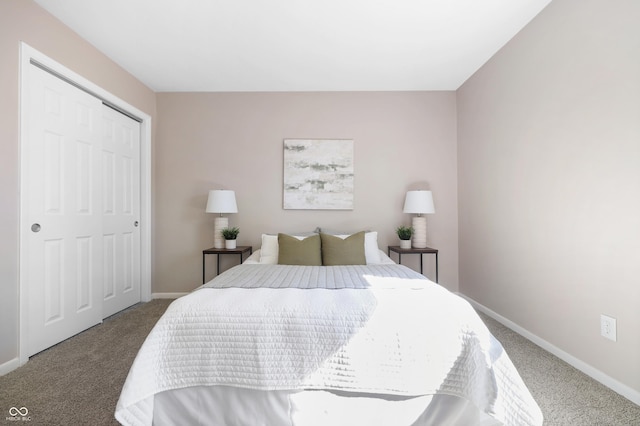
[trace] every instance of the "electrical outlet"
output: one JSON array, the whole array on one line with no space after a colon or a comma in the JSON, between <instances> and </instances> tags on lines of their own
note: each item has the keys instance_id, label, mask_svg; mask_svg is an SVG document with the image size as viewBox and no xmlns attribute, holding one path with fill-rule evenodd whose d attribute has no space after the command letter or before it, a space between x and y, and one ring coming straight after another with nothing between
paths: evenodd
<instances>
[{"instance_id":1,"label":"electrical outlet","mask_svg":"<svg viewBox=\"0 0 640 426\"><path fill-rule=\"evenodd\" d=\"M616 319L603 314L601 316L601 335L606 338L613 341L617 341Z\"/></svg>"}]
</instances>

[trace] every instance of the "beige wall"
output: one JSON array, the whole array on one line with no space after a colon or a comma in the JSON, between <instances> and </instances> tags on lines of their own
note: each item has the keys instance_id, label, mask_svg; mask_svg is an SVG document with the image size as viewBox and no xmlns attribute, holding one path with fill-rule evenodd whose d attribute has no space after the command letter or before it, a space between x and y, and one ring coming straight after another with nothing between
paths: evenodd
<instances>
[{"instance_id":1,"label":"beige wall","mask_svg":"<svg viewBox=\"0 0 640 426\"><path fill-rule=\"evenodd\" d=\"M259 246L261 233L308 231L318 226L342 230L372 229L380 233L379 246L385 250L388 244L397 244L394 229L401 224L410 224L410 215L401 214L406 190L415 187L428 187L433 191L437 214L428 216L429 242L440 249L440 282L452 290L457 290L457 237L456 109L454 92L368 93L161 93L157 95L158 125L156 152L156 209L155 242L156 273L153 292L189 291L202 283L202 250L212 246L213 215L204 212L208 189L235 189L239 213L229 215L230 224L241 227L238 244ZM285 138L353 139L355 146L355 208L351 211L295 211L282 209L283 167L283 142ZM426 274L433 274L431 257L425 256ZM417 256L404 256L409 265L417 268ZM208 272L213 273L215 256L208 256Z\"/></svg>"},{"instance_id":2,"label":"beige wall","mask_svg":"<svg viewBox=\"0 0 640 426\"><path fill-rule=\"evenodd\" d=\"M155 116L155 94L30 0L1 0L0 5L0 99L0 290L0 366L16 358L18 354L18 320L19 260L18 256L19 218L19 56L21 40L151 116Z\"/></svg>"},{"instance_id":3,"label":"beige wall","mask_svg":"<svg viewBox=\"0 0 640 426\"><path fill-rule=\"evenodd\" d=\"M580 360L592 366L640 393L640 132L640 2L633 0L555 0L529 25L458 90L458 139L460 287L461 292ZM599 318L603 312L618 320L618 343L600 337Z\"/></svg>"}]
</instances>

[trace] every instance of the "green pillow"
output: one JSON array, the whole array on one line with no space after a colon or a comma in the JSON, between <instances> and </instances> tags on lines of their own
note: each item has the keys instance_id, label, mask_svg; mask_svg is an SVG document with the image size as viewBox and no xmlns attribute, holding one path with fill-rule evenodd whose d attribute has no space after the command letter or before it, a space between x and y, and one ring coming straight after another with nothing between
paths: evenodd
<instances>
[{"instance_id":1,"label":"green pillow","mask_svg":"<svg viewBox=\"0 0 640 426\"><path fill-rule=\"evenodd\" d=\"M302 240L289 235L278 233L278 244L279 248L278 255L278 264L291 265L303 265L322 266L321 243L320 236L316 234L312 236L307 237Z\"/></svg>"},{"instance_id":2,"label":"green pillow","mask_svg":"<svg viewBox=\"0 0 640 426\"><path fill-rule=\"evenodd\" d=\"M366 232L362 231L343 239L339 237L322 233L320 234L322 245L322 264L326 266L343 265L365 265L366 261L364 243Z\"/></svg>"}]
</instances>

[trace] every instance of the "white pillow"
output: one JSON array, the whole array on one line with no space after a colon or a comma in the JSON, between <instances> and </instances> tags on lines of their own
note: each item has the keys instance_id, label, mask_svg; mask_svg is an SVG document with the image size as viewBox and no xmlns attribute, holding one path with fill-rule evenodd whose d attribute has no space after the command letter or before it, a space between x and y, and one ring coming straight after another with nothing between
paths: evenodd
<instances>
[{"instance_id":1,"label":"white pillow","mask_svg":"<svg viewBox=\"0 0 640 426\"><path fill-rule=\"evenodd\" d=\"M262 240L260 252L260 258L259 262L262 264L278 264L278 254L279 248L278 243L278 239L277 235L262 234Z\"/></svg>"},{"instance_id":2,"label":"white pillow","mask_svg":"<svg viewBox=\"0 0 640 426\"><path fill-rule=\"evenodd\" d=\"M380 264L381 262L380 251L378 247L377 238L377 231L372 231L370 232L365 232L364 248L365 252L366 264ZM340 238L345 239L351 235L346 234L341 235L334 235Z\"/></svg>"},{"instance_id":3,"label":"white pillow","mask_svg":"<svg viewBox=\"0 0 640 426\"><path fill-rule=\"evenodd\" d=\"M377 238L377 234L376 230L371 232L365 232L365 255L367 264L377 264L381 263L380 252L378 245Z\"/></svg>"}]
</instances>

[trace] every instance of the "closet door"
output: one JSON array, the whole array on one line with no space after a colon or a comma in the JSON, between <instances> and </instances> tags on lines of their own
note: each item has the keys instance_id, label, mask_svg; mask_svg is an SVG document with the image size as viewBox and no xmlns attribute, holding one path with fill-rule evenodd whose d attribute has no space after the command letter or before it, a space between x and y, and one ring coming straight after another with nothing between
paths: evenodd
<instances>
[{"instance_id":1,"label":"closet door","mask_svg":"<svg viewBox=\"0 0 640 426\"><path fill-rule=\"evenodd\" d=\"M102 318L102 301L100 289L103 272L102 218L101 203L101 151L102 101L68 84L35 66L30 66L29 83L30 90L28 112L28 131L26 157L21 160L23 170L22 205L24 222L20 242L25 246L26 267L21 267L27 287L28 303L28 357L100 322Z\"/></svg>"},{"instance_id":2,"label":"closet door","mask_svg":"<svg viewBox=\"0 0 640 426\"><path fill-rule=\"evenodd\" d=\"M21 281L26 288L27 304L26 348L28 357L99 323L104 318L141 301L140 180L140 123L106 106L98 98L31 64L27 80L29 91L25 116L27 137L21 165L23 172L22 184Z\"/></svg>"},{"instance_id":3,"label":"closet door","mask_svg":"<svg viewBox=\"0 0 640 426\"><path fill-rule=\"evenodd\" d=\"M103 252L104 256L102 293L103 301L103 317L105 318L141 301L140 240L140 153L140 124L127 116L104 105L103 116L102 178Z\"/></svg>"}]
</instances>

